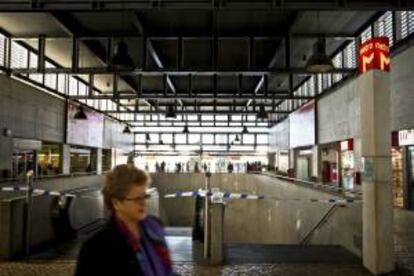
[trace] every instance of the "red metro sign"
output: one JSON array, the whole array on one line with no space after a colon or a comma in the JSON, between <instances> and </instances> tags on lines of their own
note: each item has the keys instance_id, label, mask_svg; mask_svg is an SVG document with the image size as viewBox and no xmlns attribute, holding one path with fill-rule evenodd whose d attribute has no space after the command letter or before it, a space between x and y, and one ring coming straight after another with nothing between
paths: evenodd
<instances>
[{"instance_id":1,"label":"red metro sign","mask_svg":"<svg viewBox=\"0 0 414 276\"><path fill-rule=\"evenodd\" d=\"M369 70L376 69L383 71L389 72L390 68L390 60L389 41L387 37L376 37L367 41L360 45L359 56L359 70L361 74L365 73Z\"/></svg>"}]
</instances>

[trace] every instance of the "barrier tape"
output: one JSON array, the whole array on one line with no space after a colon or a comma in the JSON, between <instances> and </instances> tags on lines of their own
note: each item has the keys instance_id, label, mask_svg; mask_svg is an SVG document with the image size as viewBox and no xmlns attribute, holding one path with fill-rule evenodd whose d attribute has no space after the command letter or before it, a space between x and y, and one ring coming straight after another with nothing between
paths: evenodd
<instances>
[{"instance_id":1,"label":"barrier tape","mask_svg":"<svg viewBox=\"0 0 414 276\"><path fill-rule=\"evenodd\" d=\"M204 197L221 197L224 199L240 199L255 200L259 200L268 199L278 201L302 201L330 203L335 203L342 204L360 202L361 200L346 198L348 199L331 199L333 198L325 199L319 199L287 198L281 198L270 196L249 194L245 193L236 193L224 192L214 193L210 192L206 193L205 191L197 191L181 192L179 191L174 193L165 195L164 198L174 198L191 197L195 197L199 196Z\"/></svg>"},{"instance_id":2,"label":"barrier tape","mask_svg":"<svg viewBox=\"0 0 414 276\"><path fill-rule=\"evenodd\" d=\"M76 194L75 193L61 192L49 190L37 189L33 189L33 194L38 195L62 196L78 198L86 198L99 199L103 197L101 196L88 196ZM3 192L19 192L23 191L27 192L28 191L28 187L17 187L10 186L6 187L2 187L1 190ZM156 188L150 188L146 190L146 193L150 195L151 193L156 192Z\"/></svg>"}]
</instances>

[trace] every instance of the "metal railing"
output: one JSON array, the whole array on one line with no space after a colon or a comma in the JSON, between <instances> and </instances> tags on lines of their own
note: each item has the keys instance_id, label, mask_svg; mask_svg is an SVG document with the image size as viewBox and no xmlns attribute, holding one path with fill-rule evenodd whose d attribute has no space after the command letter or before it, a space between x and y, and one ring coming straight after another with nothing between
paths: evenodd
<instances>
[{"instance_id":1,"label":"metal railing","mask_svg":"<svg viewBox=\"0 0 414 276\"><path fill-rule=\"evenodd\" d=\"M296 178L289 177L282 175L277 174L268 172L257 172L256 174L266 175L270 177L276 178L292 182L296 184L300 184L306 186L320 190L322 190L328 192L334 192L340 194L341 196L348 197L357 198L361 197L362 193L362 192L357 190L344 188L320 183Z\"/></svg>"}]
</instances>

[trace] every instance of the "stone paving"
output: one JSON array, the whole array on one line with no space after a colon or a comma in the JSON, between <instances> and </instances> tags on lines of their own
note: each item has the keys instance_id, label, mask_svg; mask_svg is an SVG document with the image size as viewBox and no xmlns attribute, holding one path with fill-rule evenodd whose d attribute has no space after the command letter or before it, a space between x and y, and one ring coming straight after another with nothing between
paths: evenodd
<instances>
[{"instance_id":1,"label":"stone paving","mask_svg":"<svg viewBox=\"0 0 414 276\"><path fill-rule=\"evenodd\" d=\"M222 266L209 266L198 263L175 261L175 271L180 275L197 275L204 276L227 275L279 275L288 276L292 275L305 276L343 276L359 276L372 275L367 271L360 264L348 263L270 263L251 264L247 263L239 264L230 264ZM10 262L0 262L0 276L60 276L73 275L74 269L76 265L72 255L70 258L62 255L54 258L34 259L28 261ZM414 275L414 212L402 210L395 210L395 250L397 265L397 272L390 274L394 276L401 275ZM186 256L184 253L180 252L181 255ZM68 248L72 251L76 249Z\"/></svg>"},{"instance_id":2,"label":"stone paving","mask_svg":"<svg viewBox=\"0 0 414 276\"><path fill-rule=\"evenodd\" d=\"M312 276L316 275L321 276L329 276L333 275L338 276L366 276L371 275L359 265L346 265L324 264L259 264L261 265L252 264L217 266L216 267L199 265L191 263L176 263L175 270L179 275L197 275L204 276L227 275L281 275L285 276L296 275ZM75 265L75 261L63 261L49 262L45 263L44 262L16 262L0 263L0 276L14 276L18 275L27 276L60 276L73 275Z\"/></svg>"}]
</instances>

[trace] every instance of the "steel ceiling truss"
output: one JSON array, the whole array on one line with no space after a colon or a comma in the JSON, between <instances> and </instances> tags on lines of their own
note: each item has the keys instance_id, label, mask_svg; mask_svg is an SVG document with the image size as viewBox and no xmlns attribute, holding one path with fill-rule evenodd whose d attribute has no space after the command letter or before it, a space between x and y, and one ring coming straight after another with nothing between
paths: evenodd
<instances>
[{"instance_id":1,"label":"steel ceiling truss","mask_svg":"<svg viewBox=\"0 0 414 276\"><path fill-rule=\"evenodd\" d=\"M139 10L151 9L162 10L188 9L205 10L278 10L282 11L287 10L387 10L400 10L414 7L413 1L405 0L398 1L394 0L378 0L374 1L362 0L323 0L318 1L306 0L256 0L252 1L238 0L188 0L184 1L180 0L160 0L156 1L150 0L61 0L57 1L43 0L32 0L28 1L16 0L4 0L0 2L0 11L81 11L106 11Z\"/></svg>"}]
</instances>

